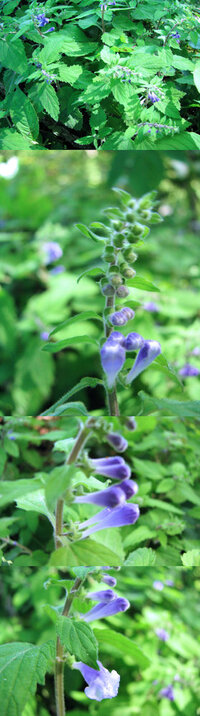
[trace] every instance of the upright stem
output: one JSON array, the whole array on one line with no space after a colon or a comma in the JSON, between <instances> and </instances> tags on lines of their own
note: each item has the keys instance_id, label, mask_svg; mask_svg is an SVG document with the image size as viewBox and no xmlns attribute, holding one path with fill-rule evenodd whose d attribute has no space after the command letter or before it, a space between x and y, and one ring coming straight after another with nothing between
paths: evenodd
<instances>
[{"instance_id":1,"label":"upright stem","mask_svg":"<svg viewBox=\"0 0 200 716\"><path fill-rule=\"evenodd\" d=\"M57 637L56 646L56 651L55 674L55 687L56 709L56 716L65 716L65 711L64 688L64 649L62 645L59 637ZM64 616L68 616L71 605L73 600L79 589L81 585L83 580L77 578L74 583L73 587L70 592L66 599L62 614Z\"/></svg>"},{"instance_id":2,"label":"upright stem","mask_svg":"<svg viewBox=\"0 0 200 716\"><path fill-rule=\"evenodd\" d=\"M85 442L89 436L90 430L92 428L93 420L92 418L87 421L85 426L80 429L79 433L72 449L68 457L66 465L69 465L75 462ZM63 498L59 498L56 505L56 515L55 538L55 548L58 549L61 544L60 537L63 531L63 516L64 502Z\"/></svg>"},{"instance_id":3,"label":"upright stem","mask_svg":"<svg viewBox=\"0 0 200 716\"><path fill-rule=\"evenodd\" d=\"M120 416L118 404L116 388L117 387L113 386L112 390L109 391L107 387L105 387L106 393L107 402L109 415ZM106 297L106 304L105 308L114 308L115 306L115 295L111 296ZM104 321L105 334L106 338L108 338L111 332L112 328L109 328L109 327L106 321Z\"/></svg>"}]
</instances>

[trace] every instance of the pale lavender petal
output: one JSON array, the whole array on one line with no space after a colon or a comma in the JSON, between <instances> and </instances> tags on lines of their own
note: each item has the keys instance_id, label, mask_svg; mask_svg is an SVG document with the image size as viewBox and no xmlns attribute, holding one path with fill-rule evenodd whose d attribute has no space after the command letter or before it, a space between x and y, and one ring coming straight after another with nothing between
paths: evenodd
<instances>
[{"instance_id":1,"label":"pale lavender petal","mask_svg":"<svg viewBox=\"0 0 200 716\"><path fill-rule=\"evenodd\" d=\"M169 633L165 630L162 628L157 628L155 631L156 634L160 640L165 642L168 641L169 637Z\"/></svg>"},{"instance_id":2,"label":"pale lavender petal","mask_svg":"<svg viewBox=\"0 0 200 716\"><path fill-rule=\"evenodd\" d=\"M115 697L118 693L120 678L119 674L114 670L110 672L104 668L100 661L96 661L99 667L99 671L91 668L82 662L77 662L73 664L73 668L78 669L82 674L86 681L88 685L84 690L86 695L91 699L98 701L100 701L106 698L111 698Z\"/></svg>"}]
</instances>

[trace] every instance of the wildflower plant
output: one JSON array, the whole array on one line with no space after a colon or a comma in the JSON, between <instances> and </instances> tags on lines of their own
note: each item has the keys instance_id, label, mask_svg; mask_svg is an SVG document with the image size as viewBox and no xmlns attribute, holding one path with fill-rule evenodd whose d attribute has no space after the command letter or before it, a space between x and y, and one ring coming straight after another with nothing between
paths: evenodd
<instances>
[{"instance_id":1,"label":"wildflower plant","mask_svg":"<svg viewBox=\"0 0 200 716\"><path fill-rule=\"evenodd\" d=\"M77 228L85 235L103 246L102 257L103 265L93 271L97 273L97 278L105 303L102 320L103 324L104 336L100 338L99 347L99 352L103 375L103 382L106 394L108 415L119 415L117 391L118 386L132 386L134 380L156 360L159 369L160 360L166 364L163 356L161 359L161 344L150 336L145 337L134 331L134 325L135 311L132 307L132 301L129 302L129 287L140 287L152 291L153 285L137 276L135 268L137 257L136 249L140 247L147 237L150 230L149 225L156 224L163 220L155 209L156 203L156 192L151 192L138 199L133 198L129 193L119 188L115 188L120 203L119 207L109 207L104 210L108 223L93 222L89 228L81 224L77 224ZM49 334L49 343L42 349L53 352L65 347L65 341L55 342L54 335L59 329L59 325ZM64 397L49 410L59 411ZM93 317L92 312L80 314L80 319ZM56 248L56 259L60 256ZM50 243L50 254L53 247ZM121 300L126 303L121 305ZM84 341L84 335L80 340Z\"/></svg>"},{"instance_id":2,"label":"wildflower plant","mask_svg":"<svg viewBox=\"0 0 200 716\"><path fill-rule=\"evenodd\" d=\"M20 2L16 0L4 0L0 5L0 54L2 90L0 128L0 149L75 149L89 146L101 150L130 149L198 149L199 126L194 107L198 107L199 77L199 18L195 0L177 0L172 4L170 0L166 0L165 6L148 0L139 3L135 0L91 0L87 6L84 0L72 0L67 4L58 0Z\"/></svg>"}]
</instances>

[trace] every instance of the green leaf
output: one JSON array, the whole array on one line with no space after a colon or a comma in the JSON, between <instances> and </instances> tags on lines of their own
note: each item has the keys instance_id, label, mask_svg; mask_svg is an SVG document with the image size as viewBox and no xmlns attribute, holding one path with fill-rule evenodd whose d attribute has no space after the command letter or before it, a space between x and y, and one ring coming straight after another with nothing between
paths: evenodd
<instances>
[{"instance_id":1,"label":"green leaf","mask_svg":"<svg viewBox=\"0 0 200 716\"><path fill-rule=\"evenodd\" d=\"M117 649L121 653L131 658L132 662L137 664L144 669L150 665L150 661L148 657L144 653L133 641L133 640L128 638L119 632L116 632L112 629L105 628L99 629L94 629L94 633L97 638L98 642L103 645L107 644L112 648Z\"/></svg>"},{"instance_id":2,"label":"green leaf","mask_svg":"<svg viewBox=\"0 0 200 716\"><path fill-rule=\"evenodd\" d=\"M99 345L98 341L94 337L85 335L81 335L83 336L75 336L61 340L57 342L53 343L46 343L42 349L42 351L53 353L54 353L58 352L68 346L71 345L71 346L79 344L88 343L98 346Z\"/></svg>"},{"instance_id":3,"label":"green leaf","mask_svg":"<svg viewBox=\"0 0 200 716\"><path fill-rule=\"evenodd\" d=\"M45 498L44 489L42 489L34 492L34 493L30 492L26 495L22 497L18 497L16 501L17 505L20 509L24 509L26 511L33 511L46 516L53 526L55 526L55 519L54 514L50 512L47 506Z\"/></svg>"},{"instance_id":4,"label":"green leaf","mask_svg":"<svg viewBox=\"0 0 200 716\"><path fill-rule=\"evenodd\" d=\"M17 73L22 74L27 71L28 67L27 59L23 43L20 39L15 39L12 43L8 40L0 40L0 61L4 67L12 70Z\"/></svg>"},{"instance_id":5,"label":"green leaf","mask_svg":"<svg viewBox=\"0 0 200 716\"><path fill-rule=\"evenodd\" d=\"M59 77L61 81L68 83L72 85L74 84L79 77L83 72L83 68L79 65L74 65L68 66L63 63L59 64L58 71Z\"/></svg>"},{"instance_id":6,"label":"green leaf","mask_svg":"<svg viewBox=\"0 0 200 716\"><path fill-rule=\"evenodd\" d=\"M193 73L194 83L198 91L200 92L200 62L196 62L198 63L195 65Z\"/></svg>"},{"instance_id":7,"label":"green leaf","mask_svg":"<svg viewBox=\"0 0 200 716\"><path fill-rule=\"evenodd\" d=\"M150 548L139 548L133 552L131 552L125 562L125 566L150 566L155 564L156 562L156 552Z\"/></svg>"},{"instance_id":8,"label":"green leaf","mask_svg":"<svg viewBox=\"0 0 200 716\"><path fill-rule=\"evenodd\" d=\"M127 283L128 286L133 287L137 289L144 290L152 292L160 292L160 290L157 286L143 278L144 277L140 277L136 276L135 278L131 279L128 280Z\"/></svg>"},{"instance_id":9,"label":"green leaf","mask_svg":"<svg viewBox=\"0 0 200 716\"><path fill-rule=\"evenodd\" d=\"M87 416L88 412L85 406L82 402L77 402L75 401L64 404L56 409L55 410L54 415L63 415L63 414L76 416L81 415Z\"/></svg>"},{"instance_id":10,"label":"green leaf","mask_svg":"<svg viewBox=\"0 0 200 716\"><path fill-rule=\"evenodd\" d=\"M177 416L181 418L188 417L200 418L200 401L180 401L169 399L162 399L152 398L148 396L141 390L138 395L140 399L140 408L139 415L147 415L158 411L167 416L168 415Z\"/></svg>"},{"instance_id":11,"label":"green leaf","mask_svg":"<svg viewBox=\"0 0 200 716\"><path fill-rule=\"evenodd\" d=\"M38 95L41 103L44 108L51 117L56 121L58 120L60 108L58 98L55 90L52 85L44 83L39 87L38 91Z\"/></svg>"},{"instance_id":12,"label":"green leaf","mask_svg":"<svg viewBox=\"0 0 200 716\"><path fill-rule=\"evenodd\" d=\"M22 135L27 136L33 139L37 139L39 131L39 124L37 115L35 110L28 97L23 93L19 87L15 91L12 98L12 103L10 111L10 115L13 123Z\"/></svg>"},{"instance_id":13,"label":"green leaf","mask_svg":"<svg viewBox=\"0 0 200 716\"><path fill-rule=\"evenodd\" d=\"M94 668L98 667L96 663L98 656L98 644L93 632L89 624L80 621L80 622L64 616L59 616L56 625L56 631L64 648L76 657L76 659L81 661Z\"/></svg>"},{"instance_id":14,"label":"green leaf","mask_svg":"<svg viewBox=\"0 0 200 716\"><path fill-rule=\"evenodd\" d=\"M62 396L62 398L50 407L48 410L41 413L41 416L56 414L53 412L73 395L81 390L86 388L89 387L94 388L98 385L103 385L103 381L100 379L85 377L80 380L80 382L75 385L72 389Z\"/></svg>"},{"instance_id":15,"label":"green leaf","mask_svg":"<svg viewBox=\"0 0 200 716\"><path fill-rule=\"evenodd\" d=\"M13 129L6 128L2 128L0 136L0 148L5 150L10 149L10 150L17 149L43 149L43 147L40 147L36 142L34 147L33 145L33 141L21 135Z\"/></svg>"},{"instance_id":16,"label":"green leaf","mask_svg":"<svg viewBox=\"0 0 200 716\"><path fill-rule=\"evenodd\" d=\"M50 566L66 567L71 566L77 566L87 564L87 566L92 566L109 564L111 566L119 566L121 563L119 556L110 549L100 544L93 540L87 538L81 542L68 543L66 546L60 548L53 552L50 558Z\"/></svg>"},{"instance_id":17,"label":"green leaf","mask_svg":"<svg viewBox=\"0 0 200 716\"><path fill-rule=\"evenodd\" d=\"M14 482L8 481L1 482L0 487L0 497L1 507L5 505L15 501L19 498L31 492L36 491L41 487L42 482L40 478L36 478L30 479L21 479Z\"/></svg>"},{"instance_id":18,"label":"green leaf","mask_svg":"<svg viewBox=\"0 0 200 716\"><path fill-rule=\"evenodd\" d=\"M55 334L61 330L63 328L76 322L82 322L83 320L92 319L98 320L102 323L102 317L97 314L96 312L92 311L85 311L83 312L75 315L59 324L51 331L49 335L51 336Z\"/></svg>"},{"instance_id":19,"label":"green leaf","mask_svg":"<svg viewBox=\"0 0 200 716\"><path fill-rule=\"evenodd\" d=\"M54 510L57 501L59 497L64 496L66 491L70 486L72 478L75 476L77 468L73 465L65 464L54 468L48 476L47 474L47 478L45 486L45 491L46 501L47 505L50 510Z\"/></svg>"},{"instance_id":20,"label":"green leaf","mask_svg":"<svg viewBox=\"0 0 200 716\"><path fill-rule=\"evenodd\" d=\"M98 236L94 233L87 227L83 224L79 223L74 225L76 226L75 227L79 229L83 235L84 235L88 238L92 238L93 240L97 242L100 240L105 240L101 238L103 237L96 237Z\"/></svg>"},{"instance_id":21,"label":"green leaf","mask_svg":"<svg viewBox=\"0 0 200 716\"><path fill-rule=\"evenodd\" d=\"M184 566L187 567L191 567L200 566L200 550L198 549L193 549L181 555L181 559Z\"/></svg>"},{"instance_id":22,"label":"green leaf","mask_svg":"<svg viewBox=\"0 0 200 716\"><path fill-rule=\"evenodd\" d=\"M55 649L53 642L49 642L36 646L23 642L15 642L0 646L0 663L1 685L1 716L21 716L23 710L26 703L35 692L37 684L45 684L45 674L52 669Z\"/></svg>"},{"instance_id":23,"label":"green leaf","mask_svg":"<svg viewBox=\"0 0 200 716\"><path fill-rule=\"evenodd\" d=\"M102 266L98 266L100 267L94 267L91 269L89 269L80 274L78 278L77 277L77 282L78 284L81 279L82 278L88 275L91 276L99 276L106 273L105 272L103 268L102 267Z\"/></svg>"},{"instance_id":24,"label":"green leaf","mask_svg":"<svg viewBox=\"0 0 200 716\"><path fill-rule=\"evenodd\" d=\"M147 539L152 539L155 535L156 533L145 526L140 526L131 532L131 534L126 537L123 543L124 548L126 548L130 546L134 546L134 545L142 542Z\"/></svg>"}]
</instances>

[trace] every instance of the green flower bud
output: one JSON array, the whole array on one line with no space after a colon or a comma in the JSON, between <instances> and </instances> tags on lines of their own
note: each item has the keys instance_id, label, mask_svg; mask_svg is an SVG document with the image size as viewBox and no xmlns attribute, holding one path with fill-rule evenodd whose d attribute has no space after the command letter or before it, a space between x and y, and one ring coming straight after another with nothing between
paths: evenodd
<instances>
[{"instance_id":1,"label":"green flower bud","mask_svg":"<svg viewBox=\"0 0 200 716\"><path fill-rule=\"evenodd\" d=\"M136 223L133 224L132 229L131 235L136 237L141 236L145 227L141 224L136 222Z\"/></svg>"},{"instance_id":2,"label":"green flower bud","mask_svg":"<svg viewBox=\"0 0 200 716\"><path fill-rule=\"evenodd\" d=\"M115 259L115 254L113 248L114 247L107 246L104 251L103 256L104 259L108 262L113 262Z\"/></svg>"},{"instance_id":3,"label":"green flower bud","mask_svg":"<svg viewBox=\"0 0 200 716\"><path fill-rule=\"evenodd\" d=\"M152 214L151 210L145 209L140 212L141 218L145 220L149 220L151 218Z\"/></svg>"},{"instance_id":4,"label":"green flower bud","mask_svg":"<svg viewBox=\"0 0 200 716\"><path fill-rule=\"evenodd\" d=\"M115 274L111 274L110 279L112 286L116 287L121 286L123 280L121 275L116 273Z\"/></svg>"},{"instance_id":5,"label":"green flower bud","mask_svg":"<svg viewBox=\"0 0 200 716\"><path fill-rule=\"evenodd\" d=\"M116 293L118 297L122 297L123 298L129 295L129 290L126 286L122 285L118 287Z\"/></svg>"},{"instance_id":6,"label":"green flower bud","mask_svg":"<svg viewBox=\"0 0 200 716\"><path fill-rule=\"evenodd\" d=\"M122 234L116 234L116 236L114 236L113 243L114 241L114 245L116 248L120 248L123 247L125 239L125 236Z\"/></svg>"},{"instance_id":7,"label":"green flower bud","mask_svg":"<svg viewBox=\"0 0 200 716\"><path fill-rule=\"evenodd\" d=\"M124 277L128 278L132 278L136 275L136 271L130 266L127 264L123 264L120 268Z\"/></svg>"},{"instance_id":8,"label":"green flower bud","mask_svg":"<svg viewBox=\"0 0 200 716\"><path fill-rule=\"evenodd\" d=\"M137 259L137 254L133 251L131 247L127 247L123 252L123 256L124 258L132 263L134 263Z\"/></svg>"}]
</instances>

